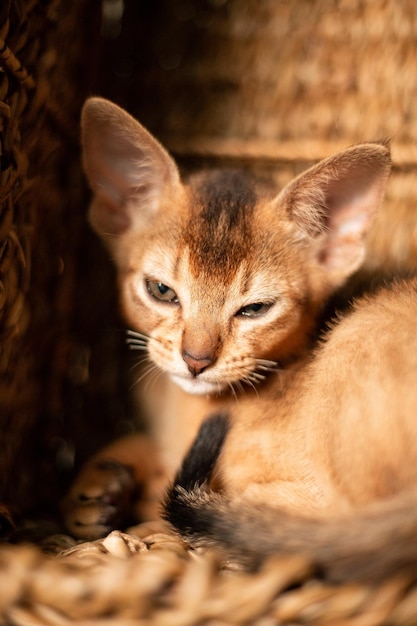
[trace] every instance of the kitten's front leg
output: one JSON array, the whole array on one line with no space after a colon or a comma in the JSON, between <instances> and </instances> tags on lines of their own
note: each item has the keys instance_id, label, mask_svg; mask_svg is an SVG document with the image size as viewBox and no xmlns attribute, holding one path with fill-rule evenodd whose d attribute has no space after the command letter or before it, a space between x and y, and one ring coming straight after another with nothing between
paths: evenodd
<instances>
[{"instance_id":1,"label":"kitten's front leg","mask_svg":"<svg viewBox=\"0 0 417 626\"><path fill-rule=\"evenodd\" d=\"M101 537L116 528L120 528L134 522L157 519L159 511L159 503L168 479L159 459L154 442L144 435L135 434L116 441L99 452L84 465L71 487L63 502L61 507L64 524L70 533L77 538L89 540Z\"/></svg>"}]
</instances>

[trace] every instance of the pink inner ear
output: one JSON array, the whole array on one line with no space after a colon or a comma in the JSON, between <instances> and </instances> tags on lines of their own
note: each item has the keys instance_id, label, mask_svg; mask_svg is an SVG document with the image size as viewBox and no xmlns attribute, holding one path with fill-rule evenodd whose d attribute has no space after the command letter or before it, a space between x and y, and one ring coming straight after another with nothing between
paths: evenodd
<instances>
[{"instance_id":1,"label":"pink inner ear","mask_svg":"<svg viewBox=\"0 0 417 626\"><path fill-rule=\"evenodd\" d=\"M330 235L324 247L320 249L318 257L319 262L331 272L339 271L343 274L348 275L358 268L363 259L365 252L363 242L354 236L341 238L337 238Z\"/></svg>"},{"instance_id":2,"label":"pink inner ear","mask_svg":"<svg viewBox=\"0 0 417 626\"><path fill-rule=\"evenodd\" d=\"M144 218L158 208L161 199L169 186L173 188L180 181L175 163L162 146L132 117L113 103L100 99L93 99L86 102L82 116L83 142L83 154L85 170L94 194L91 210L91 221L102 234L119 234L133 225L140 226Z\"/></svg>"},{"instance_id":3,"label":"pink inner ear","mask_svg":"<svg viewBox=\"0 0 417 626\"><path fill-rule=\"evenodd\" d=\"M377 209L379 198L379 193L375 193L375 189L371 188L361 195L353 194L351 198L346 198L338 199L336 203L333 199L329 203L331 208L328 220L329 228L340 236L347 236L355 234L361 236L367 229Z\"/></svg>"},{"instance_id":4,"label":"pink inner ear","mask_svg":"<svg viewBox=\"0 0 417 626\"><path fill-rule=\"evenodd\" d=\"M385 179L376 178L369 180L372 175L367 171L361 176L352 174L352 179L333 182L328 191L327 203L328 209L327 234L318 258L330 270L344 269L352 272L362 262L365 251L364 246L364 240L381 199Z\"/></svg>"},{"instance_id":5,"label":"pink inner ear","mask_svg":"<svg viewBox=\"0 0 417 626\"><path fill-rule=\"evenodd\" d=\"M97 193L108 198L109 202L123 208L127 199L133 195L137 195L145 185L162 185L161 181L162 175L160 171L162 167L158 160L154 155L151 148L147 151L141 146L140 138L134 135L126 137L122 128L118 129L111 128L90 134L89 139L84 148L84 158L86 169L92 189Z\"/></svg>"},{"instance_id":6,"label":"pink inner ear","mask_svg":"<svg viewBox=\"0 0 417 626\"><path fill-rule=\"evenodd\" d=\"M131 225L131 220L127 212L120 209L119 205L113 205L105 199L101 199L97 197L92 204L90 208L90 220L96 230L104 235L119 235L128 230Z\"/></svg>"}]
</instances>

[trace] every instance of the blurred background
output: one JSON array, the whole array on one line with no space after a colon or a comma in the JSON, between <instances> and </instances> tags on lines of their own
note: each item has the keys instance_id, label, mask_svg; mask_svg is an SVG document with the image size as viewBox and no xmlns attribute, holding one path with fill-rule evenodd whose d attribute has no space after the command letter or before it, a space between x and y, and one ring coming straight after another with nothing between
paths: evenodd
<instances>
[{"instance_id":1,"label":"blurred background","mask_svg":"<svg viewBox=\"0 0 417 626\"><path fill-rule=\"evenodd\" d=\"M114 271L106 253L87 225L88 192L80 166L79 115L83 100L92 93L108 97L127 109L167 146L185 169L226 163L250 167L282 184L317 160L358 141L392 139L394 168L384 207L369 240L366 268L369 273L381 269L397 272L415 268L417 243L416 199L417 195L417 12L413 0L131 0L1 0L0 15L0 500L23 514L54 509L73 472L86 457L110 439L133 429L134 408L130 399L128 373L132 363L125 344L123 324L118 315Z\"/></svg>"}]
</instances>

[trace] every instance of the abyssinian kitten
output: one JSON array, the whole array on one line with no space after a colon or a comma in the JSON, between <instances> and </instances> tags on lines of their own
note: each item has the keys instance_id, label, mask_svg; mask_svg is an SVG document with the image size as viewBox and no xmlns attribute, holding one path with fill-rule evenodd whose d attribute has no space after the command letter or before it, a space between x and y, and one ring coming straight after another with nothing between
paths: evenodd
<instances>
[{"instance_id":1,"label":"abyssinian kitten","mask_svg":"<svg viewBox=\"0 0 417 626\"><path fill-rule=\"evenodd\" d=\"M356 302L352 312L336 324L305 365L296 372L284 389L272 381L258 399L230 409L230 416L220 414L205 422L165 500L165 517L193 543L221 547L230 556L256 568L268 556L289 553L305 554L316 564L321 575L335 582L354 580L376 581L394 576L417 575L417 279L398 282Z\"/></svg>"},{"instance_id":2,"label":"abyssinian kitten","mask_svg":"<svg viewBox=\"0 0 417 626\"><path fill-rule=\"evenodd\" d=\"M365 237L380 204L391 166L389 147L382 143L368 143L352 147L315 165L277 192L253 181L246 173L231 171L205 171L182 180L175 162L157 140L126 112L106 99L90 98L82 111L82 136L84 168L93 194L89 221L106 244L118 270L121 305L130 333L131 347L139 350L142 370L136 372L140 401L148 426L148 436L138 435L110 445L86 464L70 490L63 507L66 525L77 537L96 537L122 523L122 516L130 509L137 485L142 489L134 504L137 518L155 517L158 512L158 502L205 416L221 407L234 407L238 411L247 404L266 401L270 394L279 394L310 352L324 304L360 265L365 254Z\"/></svg>"}]
</instances>

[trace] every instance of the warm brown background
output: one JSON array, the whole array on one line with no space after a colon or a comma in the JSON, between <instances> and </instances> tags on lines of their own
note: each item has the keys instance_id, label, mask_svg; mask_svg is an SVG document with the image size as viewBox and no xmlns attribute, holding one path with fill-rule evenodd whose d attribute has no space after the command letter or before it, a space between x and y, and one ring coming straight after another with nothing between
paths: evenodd
<instances>
[{"instance_id":1,"label":"warm brown background","mask_svg":"<svg viewBox=\"0 0 417 626\"><path fill-rule=\"evenodd\" d=\"M126 0L122 24L102 22L102 9L117 5L115 1L83 0L2 0L0 7L0 37L33 78L35 87L19 73L7 51L0 52L0 275L0 499L22 510L54 508L74 466L109 438L129 430L133 411L128 398L127 374L131 362L124 343L123 325L117 314L113 270L105 252L90 231L85 219L88 196L79 163L78 120L83 99L92 92L110 97L133 113L188 166L221 162L249 165L262 172L272 172L281 183L314 161L354 142L391 137L395 165L385 208L370 241L368 268L413 266L417 244L415 201L417 194L417 13L414 0L175 0Z\"/></svg>"}]
</instances>

